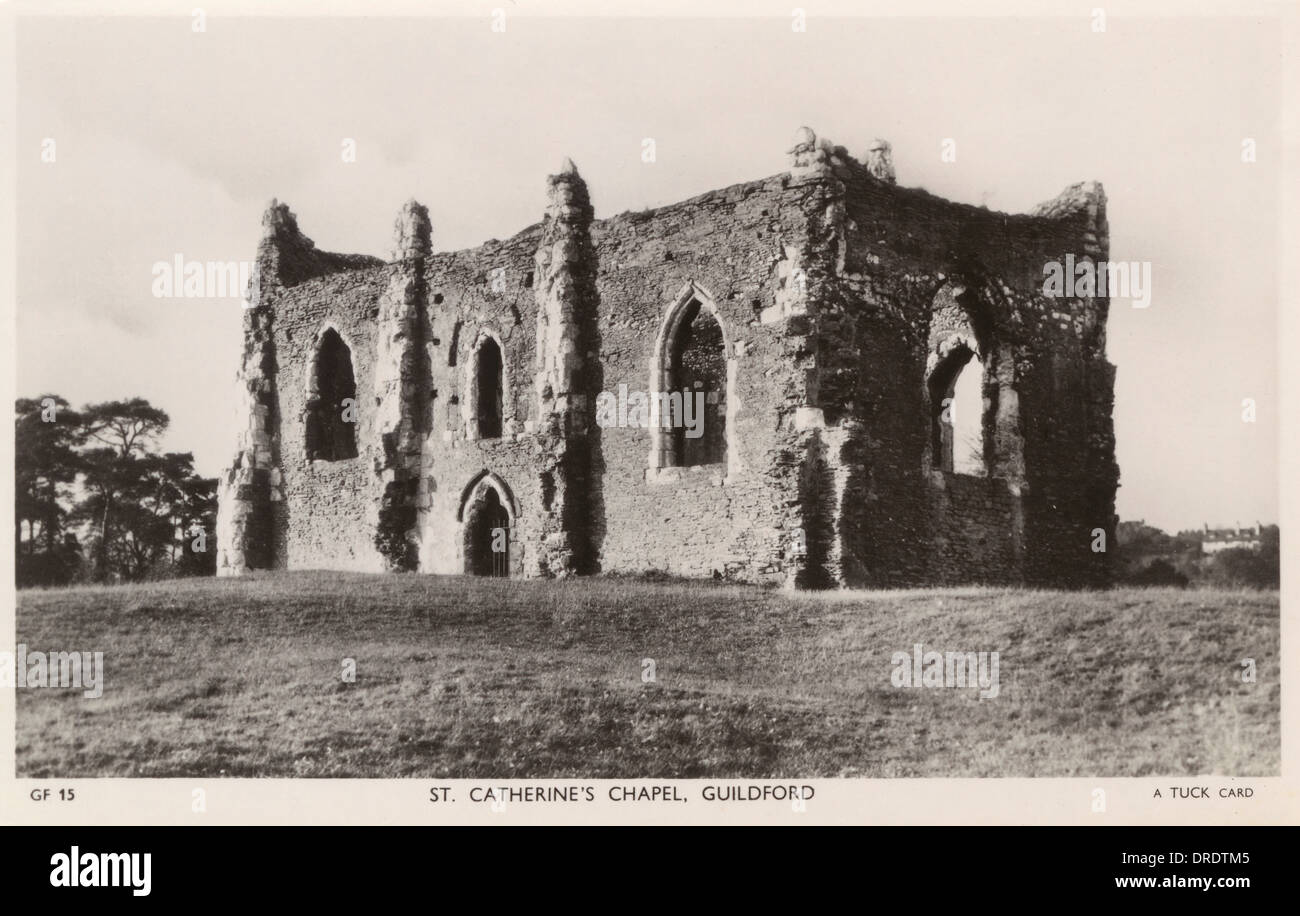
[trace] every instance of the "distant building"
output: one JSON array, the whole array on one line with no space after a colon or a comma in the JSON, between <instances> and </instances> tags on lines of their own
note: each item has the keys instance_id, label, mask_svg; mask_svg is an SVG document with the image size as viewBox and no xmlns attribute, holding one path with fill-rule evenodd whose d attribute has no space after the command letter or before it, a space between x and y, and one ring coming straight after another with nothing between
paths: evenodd
<instances>
[{"instance_id":1,"label":"distant building","mask_svg":"<svg viewBox=\"0 0 1300 916\"><path fill-rule=\"evenodd\" d=\"M1257 551L1261 549L1262 541L1262 527L1257 523L1254 527L1238 528L1210 529L1208 523L1204 528L1201 539L1201 549L1203 554L1212 554L1226 549L1243 548Z\"/></svg>"}]
</instances>

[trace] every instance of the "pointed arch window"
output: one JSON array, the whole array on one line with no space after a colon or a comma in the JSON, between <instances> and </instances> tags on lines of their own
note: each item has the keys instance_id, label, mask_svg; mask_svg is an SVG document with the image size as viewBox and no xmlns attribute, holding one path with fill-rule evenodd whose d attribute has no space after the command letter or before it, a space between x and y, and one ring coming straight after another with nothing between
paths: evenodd
<instances>
[{"instance_id":1,"label":"pointed arch window","mask_svg":"<svg viewBox=\"0 0 1300 916\"><path fill-rule=\"evenodd\" d=\"M729 435L727 425L730 375L726 336L715 311L705 295L689 283L665 319L656 348L652 369L651 396L652 467L656 469L679 467L728 466Z\"/></svg>"},{"instance_id":2,"label":"pointed arch window","mask_svg":"<svg viewBox=\"0 0 1300 916\"><path fill-rule=\"evenodd\" d=\"M312 460L340 461L357 457L356 415L356 388L351 351L335 329L329 327L319 338L310 375L306 412L305 440L307 457Z\"/></svg>"},{"instance_id":3,"label":"pointed arch window","mask_svg":"<svg viewBox=\"0 0 1300 916\"><path fill-rule=\"evenodd\" d=\"M979 476L987 476L984 436L985 414L983 394L984 376L982 360L970 347L962 345L951 350L935 368L929 379L929 394L931 413L931 443L934 466L946 472Z\"/></svg>"},{"instance_id":4,"label":"pointed arch window","mask_svg":"<svg viewBox=\"0 0 1300 916\"><path fill-rule=\"evenodd\" d=\"M474 438L490 439L499 438L503 435L504 423L504 361L500 345L493 337L485 335L479 342L472 363L470 418L473 422L471 434Z\"/></svg>"}]
</instances>

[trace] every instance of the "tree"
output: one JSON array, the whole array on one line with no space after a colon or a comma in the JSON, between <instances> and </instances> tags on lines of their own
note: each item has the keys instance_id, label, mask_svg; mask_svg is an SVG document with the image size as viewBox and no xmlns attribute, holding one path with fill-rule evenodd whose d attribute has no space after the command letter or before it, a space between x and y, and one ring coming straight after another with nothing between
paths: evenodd
<instances>
[{"instance_id":1,"label":"tree","mask_svg":"<svg viewBox=\"0 0 1300 916\"><path fill-rule=\"evenodd\" d=\"M1188 577L1177 570L1174 566L1164 559L1155 559L1140 571L1129 576L1128 583L1133 585L1152 586L1171 586L1185 589L1189 583Z\"/></svg>"},{"instance_id":2,"label":"tree","mask_svg":"<svg viewBox=\"0 0 1300 916\"><path fill-rule=\"evenodd\" d=\"M182 501L182 481L193 476L192 459L188 454L169 453L164 455L129 456L120 460L115 469L117 484L113 534L104 552L112 572L129 581L142 580L159 561L168 560L177 536L177 521Z\"/></svg>"},{"instance_id":3,"label":"tree","mask_svg":"<svg viewBox=\"0 0 1300 916\"><path fill-rule=\"evenodd\" d=\"M140 461L169 425L169 415L140 398L89 405L83 410L82 428L85 439L101 443L100 447L89 449L83 453L84 482L90 494L78 508L78 516L94 523L94 576L100 580L109 578L114 561L109 555L116 552L120 575L121 549L121 537L115 528L119 515L130 513L138 524L143 519L128 506L129 495L141 477L150 471Z\"/></svg>"},{"instance_id":4,"label":"tree","mask_svg":"<svg viewBox=\"0 0 1300 916\"><path fill-rule=\"evenodd\" d=\"M216 480L196 475L190 453L158 453L154 448L170 422L166 413L140 398L91 404L76 413L56 394L16 401L16 539L20 585L65 583L84 563L76 533L65 529L75 524L84 527L93 578L137 580L163 569L190 575L215 573Z\"/></svg>"},{"instance_id":5,"label":"tree","mask_svg":"<svg viewBox=\"0 0 1300 916\"><path fill-rule=\"evenodd\" d=\"M193 474L178 480L179 500L176 506L176 523L181 535L180 558L173 558L176 571L185 575L216 575L216 553L215 549L217 502L217 478L203 478Z\"/></svg>"},{"instance_id":6,"label":"tree","mask_svg":"<svg viewBox=\"0 0 1300 916\"><path fill-rule=\"evenodd\" d=\"M186 575L215 573L216 480L195 475L191 453L152 454L121 456L96 449L85 476L88 495L76 508L77 517L100 526L93 538L93 553L97 559L96 578L119 578L131 581L141 580L163 565ZM101 524L106 517L112 520L106 527Z\"/></svg>"},{"instance_id":7,"label":"tree","mask_svg":"<svg viewBox=\"0 0 1300 916\"><path fill-rule=\"evenodd\" d=\"M1261 547L1257 550L1242 548L1231 548L1219 551L1207 560L1205 568L1208 580L1217 585L1232 587L1275 588L1280 587L1280 550L1278 526L1274 525L1261 528Z\"/></svg>"},{"instance_id":8,"label":"tree","mask_svg":"<svg viewBox=\"0 0 1300 916\"><path fill-rule=\"evenodd\" d=\"M1131 556L1154 555L1172 553L1178 551L1179 547L1175 540L1162 530L1146 524L1144 521L1122 521L1117 525L1116 534L1118 546Z\"/></svg>"},{"instance_id":9,"label":"tree","mask_svg":"<svg viewBox=\"0 0 1300 916\"><path fill-rule=\"evenodd\" d=\"M15 523L16 579L19 585L54 584L66 580L70 560L63 533L68 514L65 508L71 496L70 490L82 465L77 449L85 441L81 416L59 395L46 394L34 399L17 399L15 406ZM23 538L24 523L27 529L26 544Z\"/></svg>"}]
</instances>

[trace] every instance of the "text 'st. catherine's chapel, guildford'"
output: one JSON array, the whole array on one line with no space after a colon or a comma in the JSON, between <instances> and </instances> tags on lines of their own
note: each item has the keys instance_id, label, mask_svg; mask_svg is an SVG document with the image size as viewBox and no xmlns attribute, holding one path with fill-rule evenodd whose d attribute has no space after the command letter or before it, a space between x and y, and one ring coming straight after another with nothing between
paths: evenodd
<instances>
[{"instance_id":1,"label":"text 'st. catherine's chapel, guildford'","mask_svg":"<svg viewBox=\"0 0 1300 916\"><path fill-rule=\"evenodd\" d=\"M544 220L509 239L458 252L433 252L428 210L411 201L399 213L392 261L318 251L285 205L273 202L264 218L237 386L242 421L234 460L219 482L218 573L231 576L252 569L317 568L536 576L647 571L803 587L894 586L978 582L1090 587L1107 583L1117 481L1112 418L1114 368L1105 357L1106 297L1051 298L1042 292L1045 263L1109 257L1104 194L1097 183L1076 184L1026 215L1007 215L896 186L889 145L878 140L860 162L805 127L796 138L788 171L655 209L595 220L586 185L571 162L550 179ZM949 405L960 374L977 372L982 398L974 466L957 466Z\"/></svg>"}]
</instances>

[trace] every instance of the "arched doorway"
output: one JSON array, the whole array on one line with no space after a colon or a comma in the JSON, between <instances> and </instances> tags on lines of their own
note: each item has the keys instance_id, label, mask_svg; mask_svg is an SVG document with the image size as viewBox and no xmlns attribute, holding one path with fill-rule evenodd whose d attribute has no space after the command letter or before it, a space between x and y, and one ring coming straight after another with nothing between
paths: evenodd
<instances>
[{"instance_id":1,"label":"arched doorway","mask_svg":"<svg viewBox=\"0 0 1300 916\"><path fill-rule=\"evenodd\" d=\"M509 510L503 504L497 489L492 486L479 486L465 509L464 538L465 572L470 575L494 577L508 577L510 573L510 543L511 521Z\"/></svg>"}]
</instances>

